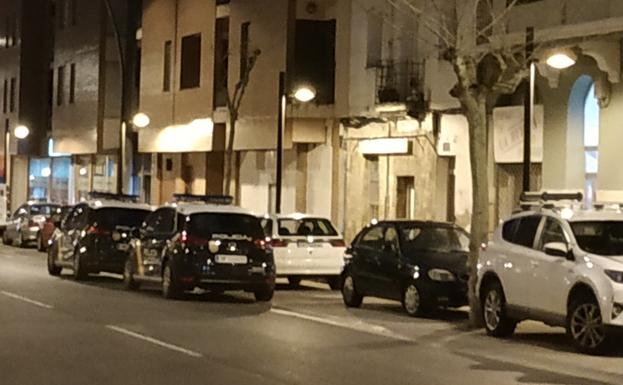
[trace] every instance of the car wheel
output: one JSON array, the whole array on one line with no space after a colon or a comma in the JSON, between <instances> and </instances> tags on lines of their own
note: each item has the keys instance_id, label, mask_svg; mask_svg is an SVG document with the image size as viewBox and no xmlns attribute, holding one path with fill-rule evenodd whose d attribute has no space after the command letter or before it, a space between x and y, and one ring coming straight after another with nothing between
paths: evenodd
<instances>
[{"instance_id":1,"label":"car wheel","mask_svg":"<svg viewBox=\"0 0 623 385\"><path fill-rule=\"evenodd\" d=\"M344 279L341 291L344 304L348 307L353 307L357 308L360 307L363 301L363 296L357 292L355 284L354 279L351 274L347 273Z\"/></svg>"},{"instance_id":2,"label":"car wheel","mask_svg":"<svg viewBox=\"0 0 623 385\"><path fill-rule=\"evenodd\" d=\"M254 294L256 301L263 302L267 302L272 300L274 292L274 289L270 287L266 287L266 288L261 289L254 292Z\"/></svg>"},{"instance_id":3,"label":"car wheel","mask_svg":"<svg viewBox=\"0 0 623 385\"><path fill-rule=\"evenodd\" d=\"M485 287L484 294L482 301L482 307L483 317L487 334L496 337L508 337L514 333L517 323L516 321L509 319L506 313L506 302L504 293L501 284L498 282L494 282Z\"/></svg>"},{"instance_id":4,"label":"car wheel","mask_svg":"<svg viewBox=\"0 0 623 385\"><path fill-rule=\"evenodd\" d=\"M608 340L606 330L602 321L601 312L599 305L595 298L591 295L583 295L571 301L568 311L567 324L567 331L577 349L581 352L589 354L600 354L605 352Z\"/></svg>"},{"instance_id":5,"label":"car wheel","mask_svg":"<svg viewBox=\"0 0 623 385\"><path fill-rule=\"evenodd\" d=\"M4 245L10 245L11 243L7 235L8 231L6 229L3 233L2 237L2 241Z\"/></svg>"},{"instance_id":6,"label":"car wheel","mask_svg":"<svg viewBox=\"0 0 623 385\"><path fill-rule=\"evenodd\" d=\"M296 289L300 287L301 278L296 276L290 276L286 279L288 279L289 287L295 289Z\"/></svg>"},{"instance_id":7,"label":"car wheel","mask_svg":"<svg viewBox=\"0 0 623 385\"><path fill-rule=\"evenodd\" d=\"M88 273L85 268L83 264L81 253L76 249L74 252L73 265L73 276L76 281L82 281L87 279L88 277Z\"/></svg>"},{"instance_id":8,"label":"car wheel","mask_svg":"<svg viewBox=\"0 0 623 385\"><path fill-rule=\"evenodd\" d=\"M412 284L407 285L403 292L402 300L402 304L404 309L408 315L413 317L418 316L424 314L425 307L421 295L420 291L414 283L410 283Z\"/></svg>"},{"instance_id":9,"label":"car wheel","mask_svg":"<svg viewBox=\"0 0 623 385\"><path fill-rule=\"evenodd\" d=\"M167 263L164 268L163 272L162 283L162 294L164 298L169 299L178 299L181 297L182 291L170 265Z\"/></svg>"},{"instance_id":10,"label":"car wheel","mask_svg":"<svg viewBox=\"0 0 623 385\"><path fill-rule=\"evenodd\" d=\"M336 291L340 290L342 285L342 281L341 276L334 276L327 279L327 282L331 289L332 290Z\"/></svg>"},{"instance_id":11,"label":"car wheel","mask_svg":"<svg viewBox=\"0 0 623 385\"><path fill-rule=\"evenodd\" d=\"M55 262L55 257L56 251L53 247L49 247L51 248L48 248L47 263L48 273L52 276L58 276L60 275L62 271L62 267L58 267Z\"/></svg>"},{"instance_id":12,"label":"car wheel","mask_svg":"<svg viewBox=\"0 0 623 385\"><path fill-rule=\"evenodd\" d=\"M125 262L123 276L124 287L128 290L134 291L140 289L140 283L134 279L134 268L132 262L132 257L128 257Z\"/></svg>"}]
</instances>

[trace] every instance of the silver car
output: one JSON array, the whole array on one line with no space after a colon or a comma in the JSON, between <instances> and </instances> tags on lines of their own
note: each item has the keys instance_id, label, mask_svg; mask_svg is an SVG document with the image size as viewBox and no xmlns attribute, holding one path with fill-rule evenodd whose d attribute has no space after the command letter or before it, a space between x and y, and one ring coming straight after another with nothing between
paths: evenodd
<instances>
[{"instance_id":1,"label":"silver car","mask_svg":"<svg viewBox=\"0 0 623 385\"><path fill-rule=\"evenodd\" d=\"M58 204L29 201L19 207L11 217L7 221L7 225L3 235L3 243L6 245L12 245L20 247L25 247L36 242L40 233L41 229L45 222L60 206Z\"/></svg>"}]
</instances>

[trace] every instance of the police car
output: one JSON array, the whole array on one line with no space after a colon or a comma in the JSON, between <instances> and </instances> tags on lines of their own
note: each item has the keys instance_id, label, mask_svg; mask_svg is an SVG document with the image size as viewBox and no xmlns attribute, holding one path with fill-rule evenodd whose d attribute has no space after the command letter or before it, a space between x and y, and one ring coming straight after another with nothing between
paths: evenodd
<instances>
[{"instance_id":1,"label":"police car","mask_svg":"<svg viewBox=\"0 0 623 385\"><path fill-rule=\"evenodd\" d=\"M138 197L103 193L91 193L89 199L74 206L53 234L49 242L47 263L49 275L59 276L63 268L72 269L75 280L84 280L92 273L106 272L119 273L123 272L132 232L137 230L151 211L151 207L146 204L137 203Z\"/></svg>"},{"instance_id":2,"label":"police car","mask_svg":"<svg viewBox=\"0 0 623 385\"><path fill-rule=\"evenodd\" d=\"M259 219L241 208L233 206L231 197L219 196L175 195L173 202L156 210L148 217L131 245L131 250L125 264L124 280L127 290L137 290L142 283L151 282L161 284L163 296L168 299L177 298L184 292L198 288L217 292L230 291L253 292L257 301L268 301L272 300L275 284L275 268L272 250L268 241L265 237Z\"/></svg>"}]
</instances>

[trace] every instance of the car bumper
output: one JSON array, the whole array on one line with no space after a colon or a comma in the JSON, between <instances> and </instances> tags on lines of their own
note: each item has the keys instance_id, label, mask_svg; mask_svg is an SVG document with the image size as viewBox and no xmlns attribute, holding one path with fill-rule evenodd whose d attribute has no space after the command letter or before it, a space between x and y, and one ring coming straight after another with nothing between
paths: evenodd
<instances>
[{"instance_id":1,"label":"car bumper","mask_svg":"<svg viewBox=\"0 0 623 385\"><path fill-rule=\"evenodd\" d=\"M468 304L468 290L467 283L459 282L438 282L427 280L429 281L422 281L418 287L420 289L422 298L434 304L452 307L461 307Z\"/></svg>"},{"instance_id":2,"label":"car bumper","mask_svg":"<svg viewBox=\"0 0 623 385\"><path fill-rule=\"evenodd\" d=\"M40 229L39 227L27 227L29 228L24 228L22 231L22 239L27 242L32 241L36 241L39 233Z\"/></svg>"}]
</instances>

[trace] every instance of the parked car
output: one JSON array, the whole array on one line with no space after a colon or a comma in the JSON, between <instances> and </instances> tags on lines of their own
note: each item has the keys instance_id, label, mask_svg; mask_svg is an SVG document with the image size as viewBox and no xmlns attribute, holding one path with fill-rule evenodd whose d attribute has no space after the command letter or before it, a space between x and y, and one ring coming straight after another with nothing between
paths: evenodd
<instances>
[{"instance_id":1,"label":"parked car","mask_svg":"<svg viewBox=\"0 0 623 385\"><path fill-rule=\"evenodd\" d=\"M212 196L176 195L175 202L158 209L146 219L136 239L132 240L132 248L125 264L124 281L127 289L136 290L146 281L161 284L163 296L168 299L177 298L184 292L199 288L217 292L242 290L253 293L257 301L268 301L272 300L275 284L275 269L272 251L263 233L259 219L242 209L231 205L232 197Z\"/></svg>"},{"instance_id":2,"label":"parked car","mask_svg":"<svg viewBox=\"0 0 623 385\"><path fill-rule=\"evenodd\" d=\"M8 222L5 230L3 234L3 243L7 245L11 244L18 247L25 247L37 241L40 231L44 224L51 216L60 205L52 203L33 201L29 201L18 208Z\"/></svg>"},{"instance_id":3,"label":"parked car","mask_svg":"<svg viewBox=\"0 0 623 385\"><path fill-rule=\"evenodd\" d=\"M346 252L346 264L344 268L342 294L345 305L349 307L360 307L365 296L381 297L387 299L401 301L404 309L411 316L422 315L436 306L459 307L467 304L467 291L468 273L466 264L469 251L469 236L464 230L454 224L435 222L411 221L382 221L364 228L356 237Z\"/></svg>"},{"instance_id":4,"label":"parked car","mask_svg":"<svg viewBox=\"0 0 623 385\"><path fill-rule=\"evenodd\" d=\"M287 277L291 286L296 287L303 278L321 279L325 280L333 290L339 290L341 286L341 273L343 269L346 246L343 238L328 219L304 214L266 216L261 219L265 233L271 240L278 277Z\"/></svg>"},{"instance_id":5,"label":"parked car","mask_svg":"<svg viewBox=\"0 0 623 385\"><path fill-rule=\"evenodd\" d=\"M132 232L140 226L151 211L151 206L144 204L136 203L136 197L120 195L99 193L92 194L90 199L73 207L61 224L54 232L48 250L48 270L50 274L55 276L60 275L62 268L68 268L73 270L73 275L76 280L85 280L89 274L102 272L123 273Z\"/></svg>"},{"instance_id":6,"label":"parked car","mask_svg":"<svg viewBox=\"0 0 623 385\"><path fill-rule=\"evenodd\" d=\"M551 201L555 199L581 199L581 194L545 194L541 195L550 203L530 207L506 220L496 231L493 238L481 252L478 264L478 292L480 296L487 333L497 337L507 337L513 333L518 322L528 319L541 321L553 326L566 327L569 336L578 350L589 353L599 353L605 350L616 331L623 327L623 215L618 204L614 209L587 210L580 207Z\"/></svg>"},{"instance_id":7,"label":"parked car","mask_svg":"<svg viewBox=\"0 0 623 385\"><path fill-rule=\"evenodd\" d=\"M64 205L54 209L52 214L48 217L42 225L37 238L37 242L36 242L38 251L45 252L49 245L50 240L53 234L56 229L69 212L73 206Z\"/></svg>"}]
</instances>

